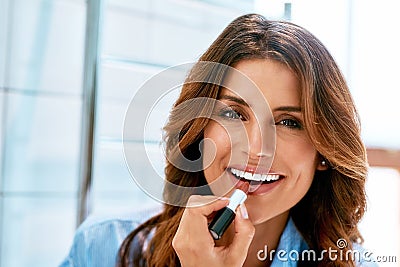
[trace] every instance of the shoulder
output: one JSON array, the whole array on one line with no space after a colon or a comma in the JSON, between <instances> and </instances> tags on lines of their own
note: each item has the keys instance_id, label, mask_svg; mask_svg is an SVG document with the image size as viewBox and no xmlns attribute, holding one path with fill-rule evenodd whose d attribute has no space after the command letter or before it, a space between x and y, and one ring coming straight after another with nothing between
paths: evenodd
<instances>
[{"instance_id":1,"label":"shoulder","mask_svg":"<svg viewBox=\"0 0 400 267\"><path fill-rule=\"evenodd\" d=\"M104 216L91 216L83 223L79 227L76 232L72 246L68 255L60 266L115 266L115 262L119 248L124 239L139 225L151 217L161 212L161 206L156 206L149 209L142 210L121 214L117 216L112 216L108 215Z\"/></svg>"},{"instance_id":2,"label":"shoulder","mask_svg":"<svg viewBox=\"0 0 400 267\"><path fill-rule=\"evenodd\" d=\"M353 243L352 253L354 256L356 262L356 266L361 267L367 266L368 267L375 267L379 266L376 261L376 260L373 255L373 253L369 250L365 248L361 245L357 243Z\"/></svg>"},{"instance_id":3,"label":"shoulder","mask_svg":"<svg viewBox=\"0 0 400 267\"><path fill-rule=\"evenodd\" d=\"M280 266L297 266L299 260L303 261L312 259L318 261L322 255L317 255L317 253L312 250L310 250L308 245L295 225L292 219L290 217L282 234L275 254L271 258L273 258L271 267ZM378 265L376 262L372 253L361 245L357 243L352 243L352 249L346 254L342 254L336 250L330 251L325 251L325 253L331 253L330 256L334 260L339 257L355 259L354 260L357 267L377 267ZM268 251L266 249L261 253L264 257Z\"/></svg>"}]
</instances>

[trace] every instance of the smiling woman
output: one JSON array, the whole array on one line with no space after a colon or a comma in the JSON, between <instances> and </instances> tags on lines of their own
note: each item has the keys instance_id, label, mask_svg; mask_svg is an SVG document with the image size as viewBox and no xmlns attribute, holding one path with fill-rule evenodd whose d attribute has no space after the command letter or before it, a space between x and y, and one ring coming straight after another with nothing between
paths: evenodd
<instances>
[{"instance_id":1,"label":"smiling woman","mask_svg":"<svg viewBox=\"0 0 400 267\"><path fill-rule=\"evenodd\" d=\"M190 82L190 74L172 110L165 131L166 152L168 160L165 170L166 179L171 184L187 188L206 186L210 195L181 195L166 185L164 195L166 199L180 198L189 201L186 207L165 203L161 212L138 225L129 223L123 227L116 221L91 226L76 242L84 242L82 253L88 252L89 256L72 251L68 261L72 263L83 261L88 257L115 258L115 247L119 247L117 266L354 266L367 263L368 259L363 257L362 238L357 226L365 211L366 201L364 189L367 168L365 148L361 140L357 113L345 81L336 63L321 42L306 30L288 22L270 21L257 14L249 14L236 19L228 26L201 57L199 62L212 62L231 67L220 73L215 68L201 69L201 75L221 77L224 85L202 82ZM230 197L235 189L245 190L248 198L238 209L233 223L220 240L214 240L208 229L208 224L229 202L225 197ZM183 170L173 163L177 149L189 160L202 160L203 169L194 171ZM190 99L212 99L199 109L182 110L182 104ZM119 236L125 239L121 245L117 241L113 249L105 250L100 241ZM107 237L92 237L88 233L94 226L113 230L104 232ZM308 258L282 258L282 251L288 253L293 251ZM263 248L269 248L265 253L273 257L259 257ZM212 113L210 117L200 116L204 110ZM244 75L256 90L242 80ZM325 253L333 250L339 254ZM359 251L355 258L353 251Z\"/></svg>"},{"instance_id":2,"label":"smiling woman","mask_svg":"<svg viewBox=\"0 0 400 267\"><path fill-rule=\"evenodd\" d=\"M248 149L244 149L236 143L230 144L231 135L236 134L226 132L221 124L212 120L207 125L204 130L204 137L213 140L217 148L217 152L212 164L204 169L204 175L208 184L212 183L228 170L228 176L235 180L239 179L235 186L239 188L242 183L264 180L262 184L256 184L253 189L250 187L246 206L253 225L264 224L279 215L287 221L290 209L305 195L311 184L316 170L322 171L327 170L327 166L321 164L321 158L308 136L307 132L303 126L304 120L301 110L301 92L298 79L294 73L285 65L274 60L264 59L241 60L235 65L236 69L249 77L257 86L269 104L276 127L276 148L273 162L270 169L266 160L269 156L264 145L268 143L268 136L262 135L264 126L260 126L260 122L267 124L268 118L262 118L268 114L258 114L258 120L252 110L263 101L256 98L250 98L247 103L236 97L228 89L222 89L218 98L227 106L231 108L232 112L222 112L221 116L227 120L233 121L237 120L242 122L247 133ZM234 88L229 74L226 83L229 88ZM239 163L241 158L247 159L244 165ZM205 145L203 154L209 154ZM275 229L272 224L267 229ZM262 247L264 241L256 247ZM281 233L276 233L275 240ZM245 139L239 143L246 143Z\"/></svg>"},{"instance_id":3,"label":"smiling woman","mask_svg":"<svg viewBox=\"0 0 400 267\"><path fill-rule=\"evenodd\" d=\"M356 111L347 86L335 62L323 45L307 31L290 23L269 21L258 15L247 15L237 19L228 26L200 59L229 65L248 76L256 85L268 103L271 110L276 132L276 148L272 166L268 166L267 141L263 139L270 123L268 116L254 111L260 99L249 97L242 100L237 90L227 90L239 83L235 77L225 74L226 84L224 88L210 84L185 84L175 107L188 99L199 97L216 98L229 108L216 112L223 120L195 119L187 124L183 132L177 125L181 116L172 111L166 130L167 153L177 145L189 159L198 154L198 146L202 139L212 140L217 150L214 161L201 172L189 173L180 170L171 165L166 166L166 177L170 182L184 186L211 185L216 180L233 178L239 180L236 187L254 177L269 176L269 183L262 184L249 192L245 205L248 211L244 212L245 216L237 216L234 225L229 228L221 240L213 241L207 230L207 223L214 212L227 204L223 199L198 208L185 208L166 205L162 213L136 229L124 242L120 251L120 265L125 266L132 259L131 249L138 245L134 240L135 235L155 229L154 235L149 240L148 250L139 257L133 259L137 266L143 260L150 266L262 266L283 264L276 258L263 263L255 257L257 251L267 245L271 249L283 248L287 250L310 248L318 252L330 249L340 250L335 242L343 237L350 246L341 249L350 250L362 240L356 225L365 211L364 183L367 171L365 149L361 141ZM248 145L248 149L243 149L239 142L231 141L238 133L225 130L225 125L241 121L248 138L242 141ZM350 266L358 263L350 259L332 260L326 256L314 265ZM217 195L221 194L218 188L211 186L212 192ZM285 241L281 240L288 232L294 233ZM208 155L208 148L206 144L203 149L204 157ZM170 142L179 136L179 143Z\"/></svg>"}]
</instances>

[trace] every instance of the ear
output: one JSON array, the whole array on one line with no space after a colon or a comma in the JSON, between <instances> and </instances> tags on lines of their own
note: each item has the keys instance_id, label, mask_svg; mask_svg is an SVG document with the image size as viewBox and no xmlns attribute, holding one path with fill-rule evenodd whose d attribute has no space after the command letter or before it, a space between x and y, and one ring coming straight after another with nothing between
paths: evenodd
<instances>
[{"instance_id":1,"label":"ear","mask_svg":"<svg viewBox=\"0 0 400 267\"><path fill-rule=\"evenodd\" d=\"M327 160L322 156L319 156L319 157L316 169L320 171L325 171L329 168L329 164Z\"/></svg>"}]
</instances>

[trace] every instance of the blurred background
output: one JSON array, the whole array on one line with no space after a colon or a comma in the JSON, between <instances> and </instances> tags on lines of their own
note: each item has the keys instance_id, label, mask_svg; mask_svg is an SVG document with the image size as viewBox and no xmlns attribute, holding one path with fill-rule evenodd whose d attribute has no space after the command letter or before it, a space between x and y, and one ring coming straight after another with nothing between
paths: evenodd
<instances>
[{"instance_id":1,"label":"blurred background","mask_svg":"<svg viewBox=\"0 0 400 267\"><path fill-rule=\"evenodd\" d=\"M76 227L90 214L115 214L154 204L153 200L139 189L131 177L125 164L122 148L122 133L124 114L133 95L144 81L168 66L196 60L230 21L242 14L256 12L273 19L289 20L310 30L326 45L338 62L350 86L361 115L364 140L368 147L368 154L371 167L367 183L368 211L360 226L366 240L365 246L376 255L397 257L397 263L381 263L381 266L400 266L400 128L399 115L400 85L399 81L400 67L400 3L394 0L282 1L240 0L0 0L0 267L36 266L45 267L58 265L69 251ZM163 159L159 155L159 140L151 140L146 145L162 172ZM168 109L159 116L160 126L164 123Z\"/></svg>"}]
</instances>

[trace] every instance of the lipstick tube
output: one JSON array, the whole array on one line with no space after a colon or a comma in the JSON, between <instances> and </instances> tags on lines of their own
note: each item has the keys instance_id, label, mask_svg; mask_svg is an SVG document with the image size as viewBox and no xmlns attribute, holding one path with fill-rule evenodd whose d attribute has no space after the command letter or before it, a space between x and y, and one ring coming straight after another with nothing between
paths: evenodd
<instances>
[{"instance_id":1,"label":"lipstick tube","mask_svg":"<svg viewBox=\"0 0 400 267\"><path fill-rule=\"evenodd\" d=\"M232 195L229 204L225 207L217 212L216 216L214 217L212 221L209 225L209 230L214 239L216 240L220 239L226 230L235 218L236 214L235 212L238 206L240 205L245 201L247 197L246 193L239 189L236 189Z\"/></svg>"}]
</instances>

